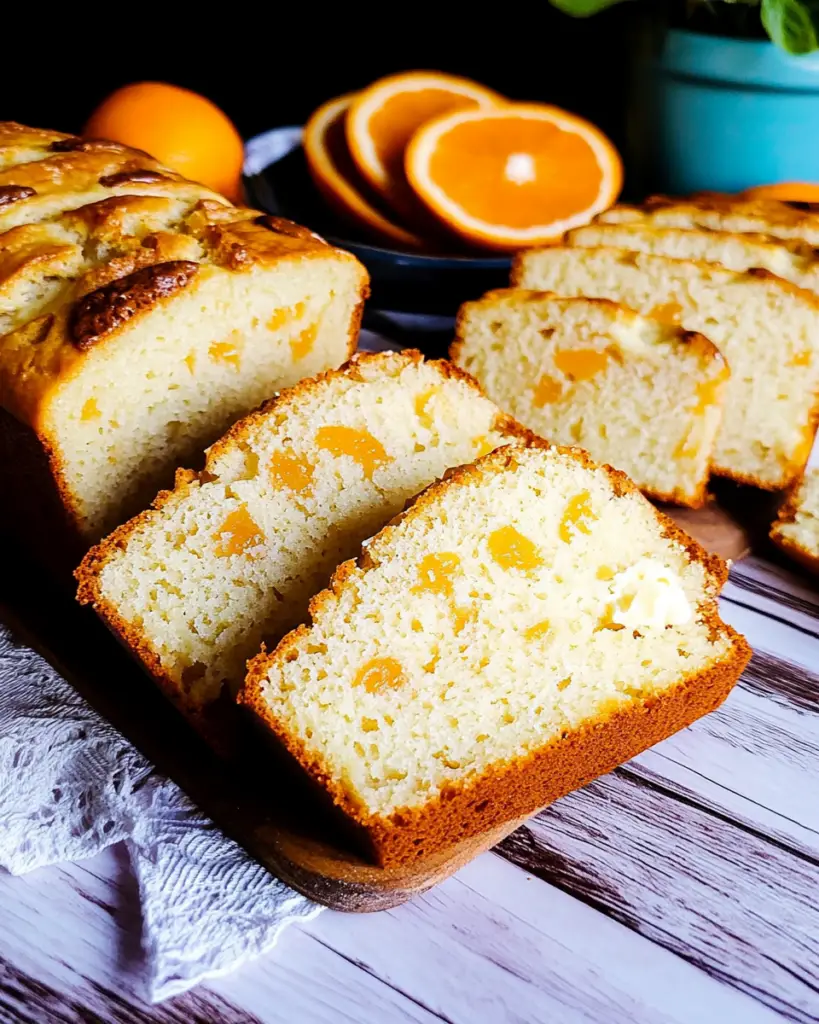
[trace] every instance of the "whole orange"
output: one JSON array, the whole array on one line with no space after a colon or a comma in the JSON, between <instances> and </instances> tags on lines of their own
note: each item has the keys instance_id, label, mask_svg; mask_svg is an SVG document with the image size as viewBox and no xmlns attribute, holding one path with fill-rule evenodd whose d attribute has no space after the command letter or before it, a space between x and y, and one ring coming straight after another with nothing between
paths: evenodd
<instances>
[{"instance_id":1,"label":"whole orange","mask_svg":"<svg viewBox=\"0 0 819 1024\"><path fill-rule=\"evenodd\" d=\"M243 149L241 137L228 117L212 102L199 94L171 84L156 82L143 82L124 86L108 96L90 117L84 132L86 136L107 138L145 151L172 169L233 199L239 199Z\"/></svg>"}]
</instances>

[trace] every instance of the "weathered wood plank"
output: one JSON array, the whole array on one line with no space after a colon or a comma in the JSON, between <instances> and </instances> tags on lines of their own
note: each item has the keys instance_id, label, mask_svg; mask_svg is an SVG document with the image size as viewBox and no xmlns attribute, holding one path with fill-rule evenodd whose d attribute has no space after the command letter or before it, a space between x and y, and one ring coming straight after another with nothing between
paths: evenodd
<instances>
[{"instance_id":1,"label":"weathered wood plank","mask_svg":"<svg viewBox=\"0 0 819 1024\"><path fill-rule=\"evenodd\" d=\"M754 557L750 557L732 568L725 594L728 599L743 603L767 615L783 618L793 626L815 633L819 630L819 577L814 579L806 574L798 575L781 566Z\"/></svg>"},{"instance_id":2,"label":"weathered wood plank","mask_svg":"<svg viewBox=\"0 0 819 1024\"><path fill-rule=\"evenodd\" d=\"M171 1001L159 1007L142 1005L103 986L89 982L80 990L68 992L58 990L24 973L8 962L0 960L0 1022L33 1022L47 1024L157 1024L263 1024L258 1018L214 994L201 991L188 994L184 999Z\"/></svg>"},{"instance_id":3,"label":"weathered wood plank","mask_svg":"<svg viewBox=\"0 0 819 1024\"><path fill-rule=\"evenodd\" d=\"M807 860L620 769L553 805L500 845L497 851L511 862L570 893L719 979L756 999L793 1021L814 1022L819 1016L819 910L816 899L818 862Z\"/></svg>"},{"instance_id":4,"label":"weathered wood plank","mask_svg":"<svg viewBox=\"0 0 819 1024\"><path fill-rule=\"evenodd\" d=\"M628 767L627 772L664 783L668 789L695 800L702 807L717 812L798 852L819 857L819 676L765 652L758 652L726 702L715 712L636 758Z\"/></svg>"},{"instance_id":5,"label":"weathered wood plank","mask_svg":"<svg viewBox=\"0 0 819 1024\"><path fill-rule=\"evenodd\" d=\"M770 1011L583 904L487 854L429 893L393 911L352 918L329 912L306 925L306 932L389 985L423 1004L425 1010L452 1024L475 1024L494 1021L629 1024L708 1024L736 1020L748 1024L776 1019ZM290 962L284 949L275 964L286 972ZM299 944L302 935L294 929L288 935Z\"/></svg>"},{"instance_id":6,"label":"weathered wood plank","mask_svg":"<svg viewBox=\"0 0 819 1024\"><path fill-rule=\"evenodd\" d=\"M302 933L291 949L286 933L279 947L269 956L219 982L219 991L206 985L154 1007L145 1001L144 965L140 942L141 923L136 888L124 847L119 845L84 863L50 867L20 878L0 873L0 1021L121 1022L125 1024L235 1024L274 1021L360 1024L364 1021L429 1024L438 1018L421 1010L413 1001Z\"/></svg>"},{"instance_id":7,"label":"weathered wood plank","mask_svg":"<svg viewBox=\"0 0 819 1024\"><path fill-rule=\"evenodd\" d=\"M810 631L795 628L784 618L774 618L751 607L724 597L720 600L720 613L722 618L747 637L755 650L769 653L783 660L807 669L815 674L819 674L819 644Z\"/></svg>"},{"instance_id":8,"label":"weathered wood plank","mask_svg":"<svg viewBox=\"0 0 819 1024\"><path fill-rule=\"evenodd\" d=\"M114 849L82 865L47 868L21 879L0 875L0 904L3 908L0 953L7 966L0 992L0 1020L39 1019L71 1022L122 1021L126 1024L172 1024L202 1020L209 1024L296 1021L300 1024L391 1024L399 1022L473 1024L486 1021L630 1024L723 1024L728 1020L765 1024L778 1019L775 1014L626 927L491 855L484 856L430 895L391 912L353 917L326 912L305 928L291 928L271 955L159 1007L147 1006L140 997L139 917L125 854Z\"/></svg>"}]
</instances>

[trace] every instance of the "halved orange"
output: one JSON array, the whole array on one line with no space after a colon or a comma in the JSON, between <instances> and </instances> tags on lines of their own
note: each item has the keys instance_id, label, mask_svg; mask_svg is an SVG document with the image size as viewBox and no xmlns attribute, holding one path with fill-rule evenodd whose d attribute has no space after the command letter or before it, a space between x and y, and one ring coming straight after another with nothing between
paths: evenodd
<instances>
[{"instance_id":1,"label":"halved orange","mask_svg":"<svg viewBox=\"0 0 819 1024\"><path fill-rule=\"evenodd\" d=\"M504 102L498 94L468 79L433 71L412 71L397 74L380 79L361 92L350 106L346 122L346 137L353 160L364 179L399 213L411 218L417 213L419 205L406 181L404 166L405 150L415 131L428 120L458 109L484 107Z\"/></svg>"},{"instance_id":2,"label":"halved orange","mask_svg":"<svg viewBox=\"0 0 819 1024\"><path fill-rule=\"evenodd\" d=\"M388 218L374 206L366 194L366 184L362 182L348 150L344 130L346 114L357 93L349 93L326 102L312 114L304 129L303 144L308 167L318 188L328 203L340 215L358 226L379 240L388 241L406 248L416 249L422 246L422 240Z\"/></svg>"},{"instance_id":3,"label":"halved orange","mask_svg":"<svg viewBox=\"0 0 819 1024\"><path fill-rule=\"evenodd\" d=\"M741 193L743 198L754 199L774 199L786 202L809 203L814 204L819 203L819 183L799 182L783 182L774 184L754 187L748 189Z\"/></svg>"},{"instance_id":4,"label":"halved orange","mask_svg":"<svg viewBox=\"0 0 819 1024\"><path fill-rule=\"evenodd\" d=\"M615 146L594 125L559 108L537 104L510 104L502 107L453 111L428 123L415 134L406 153L406 172L413 189L441 222L464 238L487 247L508 250L556 241L567 230L585 224L615 201L622 186L622 164Z\"/></svg>"}]
</instances>

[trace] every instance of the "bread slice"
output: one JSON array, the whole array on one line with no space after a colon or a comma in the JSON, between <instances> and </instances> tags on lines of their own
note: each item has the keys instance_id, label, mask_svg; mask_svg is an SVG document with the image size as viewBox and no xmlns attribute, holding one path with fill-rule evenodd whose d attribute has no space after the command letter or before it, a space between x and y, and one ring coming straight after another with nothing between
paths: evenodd
<instances>
[{"instance_id":1,"label":"bread slice","mask_svg":"<svg viewBox=\"0 0 819 1024\"><path fill-rule=\"evenodd\" d=\"M149 502L158 489L171 483L176 464L190 463L235 420L282 387L345 361L355 348L367 281L365 269L352 257L291 222L237 207L162 167L146 155L115 143L60 136L0 124L0 393L0 467L15 505L3 513L38 546L57 532L43 511L67 528L82 549Z\"/></svg>"},{"instance_id":2,"label":"bread slice","mask_svg":"<svg viewBox=\"0 0 819 1024\"><path fill-rule=\"evenodd\" d=\"M732 371L725 395L724 412L713 459L713 473L770 490L785 488L802 471L811 450L819 406L819 297L759 269L740 273L709 264L604 247L590 249L558 246L520 253L513 268L513 283L520 287L548 290L567 296L603 297L618 301L646 315L652 315L705 335L718 346Z\"/></svg>"},{"instance_id":3,"label":"bread slice","mask_svg":"<svg viewBox=\"0 0 819 1024\"><path fill-rule=\"evenodd\" d=\"M794 484L780 509L779 516L772 526L770 534L771 538L783 551L815 573L819 574L819 468L809 468L801 479Z\"/></svg>"},{"instance_id":4,"label":"bread slice","mask_svg":"<svg viewBox=\"0 0 819 1024\"><path fill-rule=\"evenodd\" d=\"M565 240L568 245L588 247L615 247L672 257L720 264L730 270L745 271L754 268L761 268L814 293L819 293L819 255L816 249L802 242L777 240L764 235L690 228L662 227L650 223L637 222L620 224L598 223L588 225L568 233Z\"/></svg>"},{"instance_id":5,"label":"bread slice","mask_svg":"<svg viewBox=\"0 0 819 1024\"><path fill-rule=\"evenodd\" d=\"M699 228L740 233L760 233L777 239L801 241L811 246L819 246L819 213L798 208L782 201L770 199L747 199L742 196L718 193L700 193L688 198L652 196L641 206L618 205L599 215L598 220L608 223L645 222L664 227Z\"/></svg>"},{"instance_id":6,"label":"bread slice","mask_svg":"<svg viewBox=\"0 0 819 1024\"><path fill-rule=\"evenodd\" d=\"M581 451L540 444L502 448L427 489L403 515L368 543L358 560L339 566L328 589L311 601L312 624L295 629L272 653L263 652L252 662L241 698L362 831L380 865L409 864L455 842L533 812L707 713L724 699L749 657L747 643L719 619L716 600L727 570L651 506L623 473L597 466Z\"/></svg>"},{"instance_id":7,"label":"bread slice","mask_svg":"<svg viewBox=\"0 0 819 1024\"><path fill-rule=\"evenodd\" d=\"M179 473L175 490L160 495L153 509L125 524L89 552L78 571L80 602L91 603L178 705L207 732L212 720L208 713L223 692L233 696L244 678L246 659L256 653L263 639L274 645L286 631L305 619L309 598L326 585L333 569L402 508L407 500L451 467L527 434L483 395L475 382L447 362L424 362L418 352L363 355L339 370L299 384L235 425L208 453L204 473Z\"/></svg>"},{"instance_id":8,"label":"bread slice","mask_svg":"<svg viewBox=\"0 0 819 1024\"><path fill-rule=\"evenodd\" d=\"M537 434L559 444L576 444L589 451L593 458L624 470L644 492L659 500L697 507L705 503L711 456L722 415L722 400L729 371L717 348L703 336L641 316L606 299L561 298L544 292L510 289L493 292L460 308L451 355L454 361L477 379L491 399Z\"/></svg>"}]
</instances>

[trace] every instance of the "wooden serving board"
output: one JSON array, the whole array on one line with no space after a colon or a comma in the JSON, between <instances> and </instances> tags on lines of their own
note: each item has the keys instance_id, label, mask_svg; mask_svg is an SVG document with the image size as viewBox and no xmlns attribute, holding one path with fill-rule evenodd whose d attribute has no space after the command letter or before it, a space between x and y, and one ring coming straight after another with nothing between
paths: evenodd
<instances>
[{"instance_id":1,"label":"wooden serving board","mask_svg":"<svg viewBox=\"0 0 819 1024\"><path fill-rule=\"evenodd\" d=\"M71 589L49 579L10 538L0 538L0 548L6 552L0 583L0 618L24 641L46 658L102 716L128 738L161 772L174 780L206 814L273 874L309 898L332 908L349 912L373 911L395 907L446 878L474 857L501 841L523 822L513 821L463 842L408 869L382 869L368 862L356 849L331 809L324 807L285 764L279 768L267 749L246 749L240 763L220 761L144 675L90 609L77 606ZM695 513L667 510L709 550L735 560L750 550L751 533L723 508L715 505Z\"/></svg>"}]
</instances>

